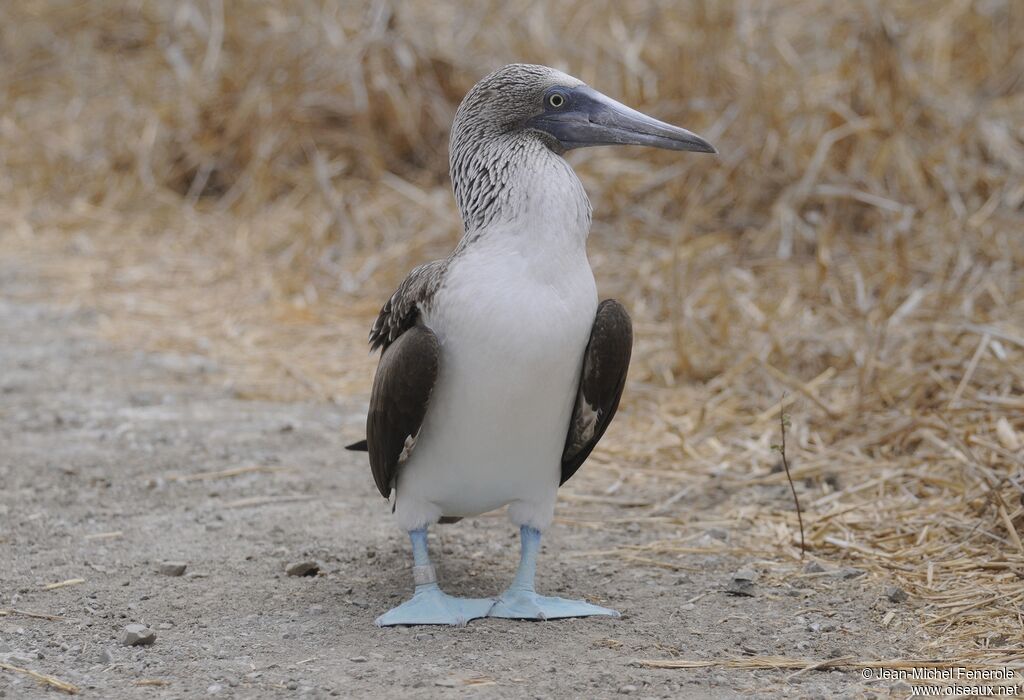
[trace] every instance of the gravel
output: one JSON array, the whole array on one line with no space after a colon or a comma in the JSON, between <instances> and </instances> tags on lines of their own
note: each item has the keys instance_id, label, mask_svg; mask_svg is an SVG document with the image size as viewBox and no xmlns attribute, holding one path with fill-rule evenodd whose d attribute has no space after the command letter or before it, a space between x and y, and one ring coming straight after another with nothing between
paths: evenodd
<instances>
[{"instance_id":1,"label":"gravel","mask_svg":"<svg viewBox=\"0 0 1024 700\"><path fill-rule=\"evenodd\" d=\"M316 576L320 570L319 564L314 561L302 561L288 564L285 569L287 575L297 577Z\"/></svg>"},{"instance_id":2,"label":"gravel","mask_svg":"<svg viewBox=\"0 0 1024 700\"><path fill-rule=\"evenodd\" d=\"M142 624L129 624L123 630L120 639L121 644L127 646L144 646L153 644L156 640L156 632Z\"/></svg>"},{"instance_id":3,"label":"gravel","mask_svg":"<svg viewBox=\"0 0 1024 700\"><path fill-rule=\"evenodd\" d=\"M377 629L372 620L412 594L408 542L373 485L365 455L343 450L365 430L366 392L322 402L265 401L240 397L256 394L212 365L114 348L97 338L97 314L23 302L35 282L22 286L17 295L5 293L24 270L0 255L0 365L4 382L32 389L3 395L0 407L0 519L5 525L0 550L0 609L52 614L60 621L0 614L0 660L77 684L83 698L202 698L211 686L223 686L216 697L277 698L289 682L315 696L421 698L462 693L433 685L436 680L489 678L480 699L606 697L632 685L631 697L860 697L866 687L858 672L803 674L796 694L786 680L793 671L692 669L660 670L632 666L633 659L710 659L737 656L746 647L767 655L828 659L839 639L861 658L913 658L930 637L913 622L882 628L875 607L886 593L869 578L804 577L785 551L759 553L756 567L733 556L700 523L722 522L717 488L697 492L667 518L622 525L629 511L613 504L559 502L559 518L546 535L536 575L539 593L582 598L621 610L622 618L531 622L480 619L463 628ZM513 576L520 556L515 530L504 517L480 517L430 530L431 549L443 589L452 595L480 597L503 591ZM616 554L656 541L679 542L704 535L716 540L721 554L644 552L649 564ZM27 676L0 670L0 692L6 698L57 697ZM601 494L617 478L606 469L585 466L565 489L578 494ZM184 472L225 472L246 464L288 467L212 481L174 479ZM630 498L661 502L670 482L647 478L625 483ZM832 610L836 634L809 634L798 618L808 609ZM124 626L137 623L157 632L157 644L121 647ZM318 576L287 577L284 562L319 562ZM741 487L744 499L774 501L775 487ZM189 564L178 578L156 573L164 557ZM722 590L736 575L758 596L726 595ZM77 579L85 583L46 591L39 583ZM79 533L123 531L121 538L85 539ZM368 391L373 359L362 353L351 361L366 362ZM799 598L778 593L796 582L802 587ZM168 686L138 687L141 679L166 681ZM680 566L685 575L658 567L661 562ZM885 696L884 682L867 688Z\"/></svg>"},{"instance_id":4,"label":"gravel","mask_svg":"<svg viewBox=\"0 0 1024 700\"><path fill-rule=\"evenodd\" d=\"M888 600L894 603L902 603L907 601L909 597L906 591L897 586L890 586L885 589L885 594Z\"/></svg>"},{"instance_id":5,"label":"gravel","mask_svg":"<svg viewBox=\"0 0 1024 700\"><path fill-rule=\"evenodd\" d=\"M164 561L159 564L157 568L158 572L163 575L175 577L181 576L185 574L187 567L187 563L178 561Z\"/></svg>"},{"instance_id":6,"label":"gravel","mask_svg":"<svg viewBox=\"0 0 1024 700\"><path fill-rule=\"evenodd\" d=\"M756 572L749 568L743 568L734 572L727 583L726 592L731 595L749 597L754 595L755 584L757 580L758 576Z\"/></svg>"}]
</instances>

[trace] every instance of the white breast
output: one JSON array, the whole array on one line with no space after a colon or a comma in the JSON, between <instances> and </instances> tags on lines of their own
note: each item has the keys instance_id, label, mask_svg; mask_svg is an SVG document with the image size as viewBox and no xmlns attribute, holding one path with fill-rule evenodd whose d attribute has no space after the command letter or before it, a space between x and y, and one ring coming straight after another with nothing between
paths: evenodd
<instances>
[{"instance_id":1,"label":"white breast","mask_svg":"<svg viewBox=\"0 0 1024 700\"><path fill-rule=\"evenodd\" d=\"M519 225L530 220L532 228L494 228L463 249L451 264L442 287L422 319L438 336L442 350L439 376L416 446L398 474L396 515L406 530L432 523L440 516L472 516L509 504L512 521L543 529L550 523L560 475L560 460L578 388L583 353L589 338L597 306L596 286L584 251L590 212L580 213L577 201L575 211L547 212L548 217L518 216Z\"/></svg>"}]
</instances>

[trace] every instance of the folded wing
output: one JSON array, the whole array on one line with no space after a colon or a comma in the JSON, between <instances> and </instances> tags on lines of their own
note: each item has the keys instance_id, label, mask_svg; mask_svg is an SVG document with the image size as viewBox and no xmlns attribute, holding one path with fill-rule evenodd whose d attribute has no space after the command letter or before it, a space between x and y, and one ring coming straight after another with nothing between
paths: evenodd
<instances>
[{"instance_id":1,"label":"folded wing","mask_svg":"<svg viewBox=\"0 0 1024 700\"><path fill-rule=\"evenodd\" d=\"M614 300L604 300L598 307L589 342L585 352L578 393L562 457L561 484L572 477L587 458L605 432L616 412L626 379L632 346L632 329L630 317L622 305Z\"/></svg>"}]
</instances>

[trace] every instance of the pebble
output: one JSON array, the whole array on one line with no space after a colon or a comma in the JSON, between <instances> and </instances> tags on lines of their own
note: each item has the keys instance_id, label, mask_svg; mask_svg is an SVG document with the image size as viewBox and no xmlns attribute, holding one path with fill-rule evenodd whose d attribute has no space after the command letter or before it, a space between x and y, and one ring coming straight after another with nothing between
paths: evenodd
<instances>
[{"instance_id":1,"label":"pebble","mask_svg":"<svg viewBox=\"0 0 1024 700\"><path fill-rule=\"evenodd\" d=\"M889 601L896 603L901 603L907 601L909 596L903 589L897 586L891 586L886 589L885 594Z\"/></svg>"},{"instance_id":2,"label":"pebble","mask_svg":"<svg viewBox=\"0 0 1024 700\"><path fill-rule=\"evenodd\" d=\"M825 567L822 566L819 562L815 561L810 561L805 565L804 569L804 573L822 573L826 571Z\"/></svg>"},{"instance_id":3,"label":"pebble","mask_svg":"<svg viewBox=\"0 0 1024 700\"><path fill-rule=\"evenodd\" d=\"M288 564L285 570L288 576L316 576L319 572L319 565L313 561L302 561Z\"/></svg>"},{"instance_id":4,"label":"pebble","mask_svg":"<svg viewBox=\"0 0 1024 700\"><path fill-rule=\"evenodd\" d=\"M176 577L184 575L187 568L187 563L178 561L163 561L158 566L158 572L163 575Z\"/></svg>"},{"instance_id":5,"label":"pebble","mask_svg":"<svg viewBox=\"0 0 1024 700\"><path fill-rule=\"evenodd\" d=\"M104 648L99 651L97 655L97 662L104 664L109 664L113 662L113 657L110 651Z\"/></svg>"},{"instance_id":6,"label":"pebble","mask_svg":"<svg viewBox=\"0 0 1024 700\"><path fill-rule=\"evenodd\" d=\"M367 661L368 660L366 656L360 656L362 655L358 656L349 657L349 661L357 663L362 663Z\"/></svg>"},{"instance_id":7,"label":"pebble","mask_svg":"<svg viewBox=\"0 0 1024 700\"><path fill-rule=\"evenodd\" d=\"M223 689L223 684L215 683L208 686L207 690L207 694L213 695L220 693Z\"/></svg>"},{"instance_id":8,"label":"pebble","mask_svg":"<svg viewBox=\"0 0 1024 700\"><path fill-rule=\"evenodd\" d=\"M128 646L136 646L149 645L154 643L156 639L156 633L152 630L141 624L128 624L123 631L120 640L123 645Z\"/></svg>"},{"instance_id":9,"label":"pebble","mask_svg":"<svg viewBox=\"0 0 1024 700\"><path fill-rule=\"evenodd\" d=\"M727 541L729 537L729 533L727 530L720 528L710 528L704 533L709 537L713 539L723 541Z\"/></svg>"},{"instance_id":10,"label":"pebble","mask_svg":"<svg viewBox=\"0 0 1024 700\"><path fill-rule=\"evenodd\" d=\"M753 569L748 568L744 568L735 572L731 578L735 581L743 581L756 582L758 575Z\"/></svg>"},{"instance_id":11,"label":"pebble","mask_svg":"<svg viewBox=\"0 0 1024 700\"><path fill-rule=\"evenodd\" d=\"M865 570L853 567L845 567L836 572L836 575L840 578L846 580L857 578L866 574Z\"/></svg>"},{"instance_id":12,"label":"pebble","mask_svg":"<svg viewBox=\"0 0 1024 700\"><path fill-rule=\"evenodd\" d=\"M626 695L634 693L638 690L637 686L629 684L631 685L627 685L621 686L618 690L619 694L624 694Z\"/></svg>"},{"instance_id":13,"label":"pebble","mask_svg":"<svg viewBox=\"0 0 1024 700\"><path fill-rule=\"evenodd\" d=\"M737 571L731 576L726 588L726 592L731 595L738 596L753 596L754 586L757 579L757 573L751 569L745 568Z\"/></svg>"}]
</instances>

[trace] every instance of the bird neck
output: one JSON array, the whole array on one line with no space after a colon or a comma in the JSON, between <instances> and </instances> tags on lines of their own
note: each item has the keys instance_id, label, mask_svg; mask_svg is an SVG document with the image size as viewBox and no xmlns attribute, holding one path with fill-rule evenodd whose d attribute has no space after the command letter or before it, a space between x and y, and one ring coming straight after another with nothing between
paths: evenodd
<instances>
[{"instance_id":1,"label":"bird neck","mask_svg":"<svg viewBox=\"0 0 1024 700\"><path fill-rule=\"evenodd\" d=\"M552 232L584 242L589 232L591 220L591 206L582 184L568 163L536 138L522 133L492 135L479 138L453 138L450 166L454 192L464 224L466 237L473 237L491 229L526 232Z\"/></svg>"}]
</instances>

